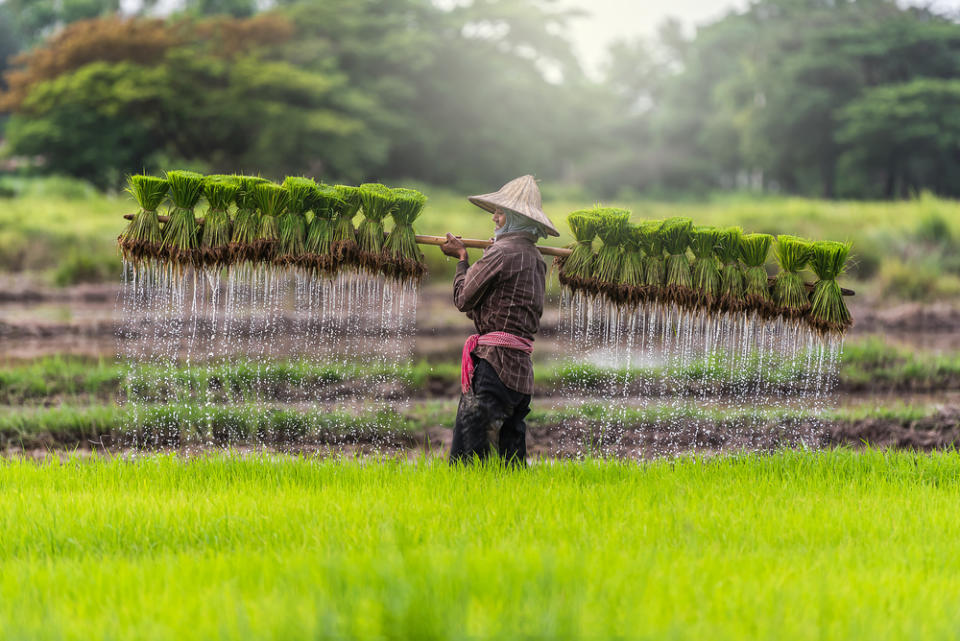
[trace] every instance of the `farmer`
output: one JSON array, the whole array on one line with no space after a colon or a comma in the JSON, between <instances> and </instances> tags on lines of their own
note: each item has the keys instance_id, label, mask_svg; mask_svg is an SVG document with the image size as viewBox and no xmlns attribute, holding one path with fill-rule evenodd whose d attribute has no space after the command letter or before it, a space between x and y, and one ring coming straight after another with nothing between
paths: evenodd
<instances>
[{"instance_id":1,"label":"farmer","mask_svg":"<svg viewBox=\"0 0 960 641\"><path fill-rule=\"evenodd\" d=\"M447 255L459 259L454 284L454 301L457 308L473 320L477 333L468 339L463 350L461 380L462 393L457 414L450 454L451 462L485 459L493 449L507 462L526 465L525 417L529 412L534 379L531 355L543 308L546 266L535 245L540 238L560 235L542 210L539 190L533 177L529 175L510 181L497 192L468 198L470 202L491 213L495 228L494 243L474 265L469 266L466 248L460 240L448 232L441 250Z\"/></svg>"}]
</instances>

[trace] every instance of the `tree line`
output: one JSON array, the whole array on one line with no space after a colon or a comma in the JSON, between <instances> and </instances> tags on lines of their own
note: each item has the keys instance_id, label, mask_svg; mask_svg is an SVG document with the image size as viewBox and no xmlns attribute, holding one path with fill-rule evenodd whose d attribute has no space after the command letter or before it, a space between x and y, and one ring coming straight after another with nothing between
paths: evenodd
<instances>
[{"instance_id":1,"label":"tree line","mask_svg":"<svg viewBox=\"0 0 960 641\"><path fill-rule=\"evenodd\" d=\"M901 7L889 0L758 0L686 35L677 23L666 22L654 37L613 43L601 78L585 74L563 29L577 17L547 0L474 0L440 8L430 0L276 0L266 7L256 0L195 0L173 15L156 18L149 0L121 17L119 0L6 0L0 7L0 54L8 55L0 103L5 115L4 154L28 161L35 171L72 174L104 187L118 186L126 173L179 164L209 172L260 171L267 175L309 174L331 180L414 180L466 189L486 187L526 172L548 180L578 183L604 197L627 191L664 196L743 188L824 197L898 198L927 189L946 196L960 193L960 24L928 8Z\"/></svg>"}]
</instances>

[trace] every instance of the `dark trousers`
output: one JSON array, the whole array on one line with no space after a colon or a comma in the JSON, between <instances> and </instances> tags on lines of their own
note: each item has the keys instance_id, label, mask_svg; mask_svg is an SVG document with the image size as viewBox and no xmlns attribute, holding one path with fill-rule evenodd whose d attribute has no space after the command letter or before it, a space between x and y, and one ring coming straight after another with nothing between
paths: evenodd
<instances>
[{"instance_id":1,"label":"dark trousers","mask_svg":"<svg viewBox=\"0 0 960 641\"><path fill-rule=\"evenodd\" d=\"M526 427L524 419L530 410L531 395L519 393L504 386L492 366L485 359L475 358L475 368L470 390L461 396L454 431L450 454L450 462L471 461L475 456L484 461L493 450L508 463L526 465Z\"/></svg>"}]
</instances>

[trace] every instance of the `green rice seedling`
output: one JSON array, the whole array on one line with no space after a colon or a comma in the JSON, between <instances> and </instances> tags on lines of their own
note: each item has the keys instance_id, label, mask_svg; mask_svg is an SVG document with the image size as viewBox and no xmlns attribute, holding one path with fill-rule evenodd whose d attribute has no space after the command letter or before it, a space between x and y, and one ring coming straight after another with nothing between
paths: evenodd
<instances>
[{"instance_id":1,"label":"green rice seedling","mask_svg":"<svg viewBox=\"0 0 960 641\"><path fill-rule=\"evenodd\" d=\"M333 226L333 220L336 210L343 207L343 203L339 198L337 190L330 185L320 184L315 190L312 210L313 215L308 227L305 243L305 262L321 273L331 273L334 265L331 249Z\"/></svg>"},{"instance_id":2,"label":"green rice seedling","mask_svg":"<svg viewBox=\"0 0 960 641\"><path fill-rule=\"evenodd\" d=\"M390 261L385 264L386 274L399 280L411 279L420 280L426 271L423 254L416 243L416 235L413 224L422 212L427 201L426 196L417 190L401 188L392 189L396 205L392 212L394 226L384 242L384 250Z\"/></svg>"},{"instance_id":3,"label":"green rice seedling","mask_svg":"<svg viewBox=\"0 0 960 641\"><path fill-rule=\"evenodd\" d=\"M719 305L721 309L731 312L737 312L743 310L745 305L745 280L743 268L739 260L740 256L740 245L743 234L741 227L729 227L719 231L716 247L716 253L722 266L720 285L720 298Z\"/></svg>"},{"instance_id":4,"label":"green rice seedling","mask_svg":"<svg viewBox=\"0 0 960 641\"><path fill-rule=\"evenodd\" d=\"M769 316L773 313L774 307L769 289L767 273L764 266L774 238L768 234L753 233L742 235L740 243L740 257L746 267L744 276L745 280L745 300L747 305L762 315Z\"/></svg>"},{"instance_id":5,"label":"green rice seedling","mask_svg":"<svg viewBox=\"0 0 960 641\"><path fill-rule=\"evenodd\" d=\"M370 271L380 271L384 263L384 257L383 248L385 235L383 221L391 212L396 204L396 197L391 189L381 184L375 183L367 183L360 186L360 196L362 207L363 219L357 229L357 241L360 263Z\"/></svg>"},{"instance_id":6,"label":"green rice seedling","mask_svg":"<svg viewBox=\"0 0 960 641\"><path fill-rule=\"evenodd\" d=\"M172 205L164 230L163 245L163 252L172 263L181 264L196 264L200 262L198 225L193 210L203 193L204 175L189 171L175 170L166 173Z\"/></svg>"},{"instance_id":7,"label":"green rice seedling","mask_svg":"<svg viewBox=\"0 0 960 641\"><path fill-rule=\"evenodd\" d=\"M579 290L587 288L587 284L592 280L592 272L594 256L593 247L593 241L596 237L600 219L596 212L598 208L575 211L568 215L567 220L568 225L574 237L574 242L571 246L571 255L562 258L558 257L556 261L561 284L574 290Z\"/></svg>"},{"instance_id":8,"label":"green rice seedling","mask_svg":"<svg viewBox=\"0 0 960 641\"><path fill-rule=\"evenodd\" d=\"M358 252L355 229L353 221L361 206L360 191L358 187L343 185L335 185L340 200L334 211L331 240L331 250L335 263L358 265Z\"/></svg>"},{"instance_id":9,"label":"green rice seedling","mask_svg":"<svg viewBox=\"0 0 960 641\"><path fill-rule=\"evenodd\" d=\"M693 224L689 218L671 218L663 222L659 234L664 249L667 255L665 269L665 284L664 289L665 299L680 305L692 305L695 299L695 293L692 287L693 283L690 265L686 252L690 242Z\"/></svg>"},{"instance_id":10,"label":"green rice seedling","mask_svg":"<svg viewBox=\"0 0 960 641\"><path fill-rule=\"evenodd\" d=\"M644 295L646 299L651 300L659 298L665 283L665 276L662 240L660 234L663 222L658 220L650 220L640 223L641 235L641 245L644 252Z\"/></svg>"},{"instance_id":11,"label":"green rice seedling","mask_svg":"<svg viewBox=\"0 0 960 641\"><path fill-rule=\"evenodd\" d=\"M231 223L229 213L229 207L236 197L239 188L237 182L218 178L212 179L208 177L204 185L204 194L209 206L204 219L201 247L201 258L204 265L222 266L228 263L230 255L229 246L231 239Z\"/></svg>"},{"instance_id":12,"label":"green rice seedling","mask_svg":"<svg viewBox=\"0 0 960 641\"><path fill-rule=\"evenodd\" d=\"M205 181L225 181L239 186L240 182L240 176L233 174L211 174L205 176Z\"/></svg>"},{"instance_id":13,"label":"green rice seedling","mask_svg":"<svg viewBox=\"0 0 960 641\"><path fill-rule=\"evenodd\" d=\"M127 190L134 198L140 208L118 240L124 259L136 262L145 259L149 260L159 255L162 242L161 230L157 210L165 198L169 188L168 181L162 178L146 175L130 175Z\"/></svg>"},{"instance_id":14,"label":"green rice seedling","mask_svg":"<svg viewBox=\"0 0 960 641\"><path fill-rule=\"evenodd\" d=\"M280 216L278 220L279 232L279 243L274 261L284 265L299 264L304 254L307 224L306 214L313 208L313 202L316 196L317 184L313 179L302 177L288 177L282 182L289 195L289 202L287 208Z\"/></svg>"},{"instance_id":15,"label":"green rice seedling","mask_svg":"<svg viewBox=\"0 0 960 641\"><path fill-rule=\"evenodd\" d=\"M690 246L694 256L692 267L692 276L697 305L706 309L714 309L719 300L721 287L721 276L716 254L716 248L720 233L715 227L699 226L694 228L691 234Z\"/></svg>"},{"instance_id":16,"label":"green rice seedling","mask_svg":"<svg viewBox=\"0 0 960 641\"><path fill-rule=\"evenodd\" d=\"M235 197L235 202L237 207L233 223L233 231L229 248L231 260L236 262L251 261L256 259L255 245L259 228L259 217L256 200L254 196L255 186L269 182L264 178L252 176L235 176L238 187Z\"/></svg>"},{"instance_id":17,"label":"green rice seedling","mask_svg":"<svg viewBox=\"0 0 960 641\"><path fill-rule=\"evenodd\" d=\"M279 223L279 218L285 211L289 203L289 192L280 185L268 182L254 186L253 194L260 214L258 230L254 246L256 258L263 261L273 261L280 240Z\"/></svg>"},{"instance_id":18,"label":"green rice seedling","mask_svg":"<svg viewBox=\"0 0 960 641\"><path fill-rule=\"evenodd\" d=\"M811 245L809 241L794 236L784 235L778 235L776 243L775 255L781 271L777 276L773 289L774 300L778 306L781 314L791 318L798 318L804 315L810 306L806 285L800 272L804 269L810 257Z\"/></svg>"},{"instance_id":19,"label":"green rice seedling","mask_svg":"<svg viewBox=\"0 0 960 641\"><path fill-rule=\"evenodd\" d=\"M622 246L628 231L630 211L624 209L610 208L596 208L599 221L597 232L602 242L593 263L593 268L597 290L616 302L619 298L618 291L623 265L623 255Z\"/></svg>"},{"instance_id":20,"label":"green rice seedling","mask_svg":"<svg viewBox=\"0 0 960 641\"><path fill-rule=\"evenodd\" d=\"M806 318L813 327L823 332L843 333L854 323L843 298L841 289L836 279L844 272L851 247L850 243L828 241L814 242L810 248L809 261L810 266L818 278L810 298L811 306Z\"/></svg>"},{"instance_id":21,"label":"green rice seedling","mask_svg":"<svg viewBox=\"0 0 960 641\"><path fill-rule=\"evenodd\" d=\"M645 237L643 229L640 225L633 225L628 223L622 247L623 254L620 278L620 300L631 305L635 305L643 298L645 281L643 244Z\"/></svg>"}]
</instances>

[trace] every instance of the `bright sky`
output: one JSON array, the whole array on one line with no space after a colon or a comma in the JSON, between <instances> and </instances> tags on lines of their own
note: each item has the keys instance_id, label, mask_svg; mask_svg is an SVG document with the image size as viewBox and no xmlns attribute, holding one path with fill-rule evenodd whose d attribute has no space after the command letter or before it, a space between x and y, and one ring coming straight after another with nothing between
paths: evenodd
<instances>
[{"instance_id":1,"label":"bright sky","mask_svg":"<svg viewBox=\"0 0 960 641\"><path fill-rule=\"evenodd\" d=\"M696 25L711 21L722 16L731 9L741 9L748 4L747 0L562 0L566 6L586 11L591 14L574 22L571 35L589 71L595 71L602 62L607 45L617 39L652 35L663 21L671 17L679 19L688 30L692 30ZM960 0L906 0L904 4L926 5L939 12L960 14Z\"/></svg>"}]
</instances>

